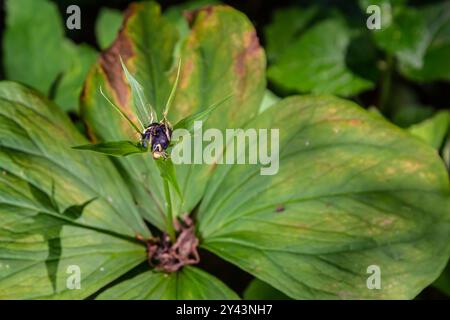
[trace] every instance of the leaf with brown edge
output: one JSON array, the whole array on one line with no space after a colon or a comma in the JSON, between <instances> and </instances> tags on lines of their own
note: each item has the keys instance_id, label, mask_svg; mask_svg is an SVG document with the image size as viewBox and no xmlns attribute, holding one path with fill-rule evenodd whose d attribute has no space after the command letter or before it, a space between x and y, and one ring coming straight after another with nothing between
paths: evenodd
<instances>
[{"instance_id":1,"label":"leaf with brown edge","mask_svg":"<svg viewBox=\"0 0 450 320\"><path fill-rule=\"evenodd\" d=\"M183 62L179 87L169 119L173 124L186 117L205 112L212 105L231 95L220 107L209 115L208 120L203 122L203 129L215 128L223 131L227 128L238 128L257 115L264 93L266 83L265 76L265 54L259 43L254 27L245 15L228 6L219 5L205 7L187 14L190 24L190 31L181 45L180 54ZM177 170L177 176L180 183L185 200L181 211L189 212L201 199L207 181L214 168L207 165L178 165Z\"/></svg>"}]
</instances>

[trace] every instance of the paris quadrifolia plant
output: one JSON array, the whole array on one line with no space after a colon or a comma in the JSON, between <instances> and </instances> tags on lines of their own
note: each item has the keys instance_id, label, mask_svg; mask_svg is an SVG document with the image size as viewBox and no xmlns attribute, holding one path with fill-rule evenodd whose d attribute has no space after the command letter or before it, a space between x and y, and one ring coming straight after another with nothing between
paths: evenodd
<instances>
[{"instance_id":1,"label":"paris quadrifolia plant","mask_svg":"<svg viewBox=\"0 0 450 320\"><path fill-rule=\"evenodd\" d=\"M121 56L119 56L120 63L127 80L130 87L136 114L137 124L118 106L111 101L103 91L101 86L99 89L100 93L111 106L127 121L131 128L135 130L139 137L138 141L127 140L102 142L97 144L89 144L72 147L75 149L92 151L112 156L121 157L142 153L151 153L153 159L156 163L161 175L163 182L167 217L166 225L168 235L171 241L175 243L176 237L174 225L172 202L169 185L173 187L182 202L183 198L179 184L178 184L173 163L170 158L170 151L174 144L171 138L174 130L183 129L191 133L194 131L194 121L205 121L212 112L230 98L231 94L218 102L211 105L204 110L186 117L177 122L174 126L169 122L167 118L176 93L180 77L181 64L182 62L181 57L178 61L176 77L160 119L151 104L150 104L143 87L130 72L126 66Z\"/></svg>"},{"instance_id":2,"label":"paris quadrifolia plant","mask_svg":"<svg viewBox=\"0 0 450 320\"><path fill-rule=\"evenodd\" d=\"M7 0L7 28L11 28L5 36L9 59L33 64L17 74L26 75L34 89L12 81L0 81L0 299L237 299L241 298L264 299L280 296L298 299L412 299L444 273L450 254L450 188L448 172L435 147L351 101L322 94L326 88L339 95L364 88L368 84L347 69L346 62L351 30L338 21L311 22L311 31L301 30L301 39L274 64L268 47L269 64L252 22L243 13L227 5L201 6L184 14L162 10L157 2L141 1L131 4L123 15L119 14L121 28L102 51L95 53L78 91L71 88L75 70L65 73L56 88L60 97L52 102L47 96L50 70L33 69L44 65L60 75L60 70L46 61L60 57L63 42L46 43L54 34L36 34L42 23L35 18L36 3L55 4L46 0ZM24 45L23 21L33 21L28 30L43 40L30 43L41 53L43 42L47 49L43 60L37 60ZM281 85L286 79L286 95L297 86L303 94L277 98L268 88L267 75ZM276 155L277 173L264 175L260 170L268 168L270 155ZM273 35L275 40L284 40L284 31ZM427 123L433 141L437 131ZM384 40L397 32L380 33ZM206 130L196 125L205 121ZM295 21L282 16L281 22ZM46 25L45 32L57 29ZM76 98L65 95L76 91ZM10 62L8 70L19 64ZM434 17L441 9L429 12ZM334 61L324 66L317 62Z\"/></svg>"}]
</instances>

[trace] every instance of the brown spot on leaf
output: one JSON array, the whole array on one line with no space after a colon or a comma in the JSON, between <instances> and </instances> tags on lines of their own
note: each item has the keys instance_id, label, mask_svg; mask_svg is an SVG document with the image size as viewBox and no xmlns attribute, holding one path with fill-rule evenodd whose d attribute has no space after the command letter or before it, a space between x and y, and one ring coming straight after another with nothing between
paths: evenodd
<instances>
[{"instance_id":1,"label":"brown spot on leaf","mask_svg":"<svg viewBox=\"0 0 450 320\"><path fill-rule=\"evenodd\" d=\"M162 238L153 238L146 241L147 247L147 252L149 264L157 270L164 271L170 273L175 272L184 266L187 265L197 264L200 260L199 255L197 250L199 242L195 234L195 227L192 220L187 215L180 221L176 220L175 227L177 234L177 239L173 245L169 237L167 234L163 234Z\"/></svg>"},{"instance_id":2,"label":"brown spot on leaf","mask_svg":"<svg viewBox=\"0 0 450 320\"><path fill-rule=\"evenodd\" d=\"M280 213L284 211L285 211L285 209L284 205L280 204L281 205L278 205L275 211L278 213Z\"/></svg>"},{"instance_id":3,"label":"brown spot on leaf","mask_svg":"<svg viewBox=\"0 0 450 320\"><path fill-rule=\"evenodd\" d=\"M217 161L214 161L210 166L208 170L209 172L210 173L211 173L216 169L218 164Z\"/></svg>"},{"instance_id":4,"label":"brown spot on leaf","mask_svg":"<svg viewBox=\"0 0 450 320\"><path fill-rule=\"evenodd\" d=\"M204 12L208 15L209 15L213 12L214 8L214 6L212 5L208 5L206 6L201 8L183 12L183 16L184 16L188 23L189 27L191 28L200 12Z\"/></svg>"},{"instance_id":5,"label":"brown spot on leaf","mask_svg":"<svg viewBox=\"0 0 450 320\"><path fill-rule=\"evenodd\" d=\"M246 62L253 59L257 55L261 53L261 49L257 35L255 30L244 33L244 48L240 51L236 57L235 68L236 73L241 77L244 77L246 73Z\"/></svg>"},{"instance_id":6,"label":"brown spot on leaf","mask_svg":"<svg viewBox=\"0 0 450 320\"><path fill-rule=\"evenodd\" d=\"M106 51L102 52L99 59L99 63L106 76L108 81L115 93L119 102L122 106L126 105L130 94L120 62L120 56L123 60L125 62L133 56L132 42L128 37L126 33L126 27L130 18L133 16L137 9L138 5L136 4L131 4L124 13L124 21L117 37L111 46Z\"/></svg>"},{"instance_id":7,"label":"brown spot on leaf","mask_svg":"<svg viewBox=\"0 0 450 320\"><path fill-rule=\"evenodd\" d=\"M357 125L361 124L362 121L359 119L350 119L349 121L348 119L348 124L352 126L357 126Z\"/></svg>"},{"instance_id":8,"label":"brown spot on leaf","mask_svg":"<svg viewBox=\"0 0 450 320\"><path fill-rule=\"evenodd\" d=\"M391 225L394 221L394 219L392 218L386 218L384 219L380 222L381 227L382 226L387 226Z\"/></svg>"}]
</instances>

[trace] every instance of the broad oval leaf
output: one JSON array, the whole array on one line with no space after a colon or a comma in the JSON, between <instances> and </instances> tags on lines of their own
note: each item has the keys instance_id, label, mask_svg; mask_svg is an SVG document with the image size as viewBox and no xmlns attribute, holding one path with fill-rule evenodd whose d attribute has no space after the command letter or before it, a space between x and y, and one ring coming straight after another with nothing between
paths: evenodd
<instances>
[{"instance_id":1,"label":"broad oval leaf","mask_svg":"<svg viewBox=\"0 0 450 320\"><path fill-rule=\"evenodd\" d=\"M88 142L77 131L66 115L54 105L29 89L15 83L1 82L0 87L0 262L2 269L0 276L0 298L85 298L141 262L145 260L145 247L135 240L136 234L147 238L150 234L143 222L121 177L108 158L81 151L72 150L71 146ZM70 290L66 281L73 272L73 265L81 271L81 290Z\"/></svg>"},{"instance_id":2,"label":"broad oval leaf","mask_svg":"<svg viewBox=\"0 0 450 320\"><path fill-rule=\"evenodd\" d=\"M304 31L308 26L317 16L319 12L318 7L312 6L308 8L289 7L277 10L273 13L272 21L265 27L264 32L266 43L266 49L269 62L275 62L289 47L296 39L300 33Z\"/></svg>"},{"instance_id":3,"label":"broad oval leaf","mask_svg":"<svg viewBox=\"0 0 450 320\"><path fill-rule=\"evenodd\" d=\"M168 299L186 300L199 299L219 300L232 299L240 299L235 293L219 280L213 276L195 267L187 266L177 273L167 274L159 272L148 271L109 289L99 295L98 299L116 300L147 299L155 300Z\"/></svg>"},{"instance_id":4,"label":"broad oval leaf","mask_svg":"<svg viewBox=\"0 0 450 320\"><path fill-rule=\"evenodd\" d=\"M279 128L280 144L279 172L271 176L261 176L259 165L237 166L218 166L207 188L207 192L198 212L197 219L204 247L247 271L293 298L412 298L439 275L450 254L450 196L448 176L442 162L433 149L400 129L346 101L325 97L292 97L284 100L263 113L246 127L251 128ZM366 283L370 275L366 271L370 265L380 266L382 285L381 290L369 290Z\"/></svg>"}]
</instances>

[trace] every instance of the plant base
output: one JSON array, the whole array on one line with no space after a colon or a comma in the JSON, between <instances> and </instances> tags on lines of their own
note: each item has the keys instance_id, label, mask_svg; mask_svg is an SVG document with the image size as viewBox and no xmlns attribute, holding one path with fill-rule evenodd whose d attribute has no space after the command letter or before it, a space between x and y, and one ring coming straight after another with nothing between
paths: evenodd
<instances>
[{"instance_id":1,"label":"plant base","mask_svg":"<svg viewBox=\"0 0 450 320\"><path fill-rule=\"evenodd\" d=\"M197 251L199 242L195 234L195 227L192 220L187 215L180 220L175 221L174 225L177 236L175 243L172 243L167 233L163 233L161 237L150 239L146 241L147 247L148 263L157 270L158 270L170 273L178 271L181 268L186 265L196 264L200 262L198 251Z\"/></svg>"}]
</instances>

